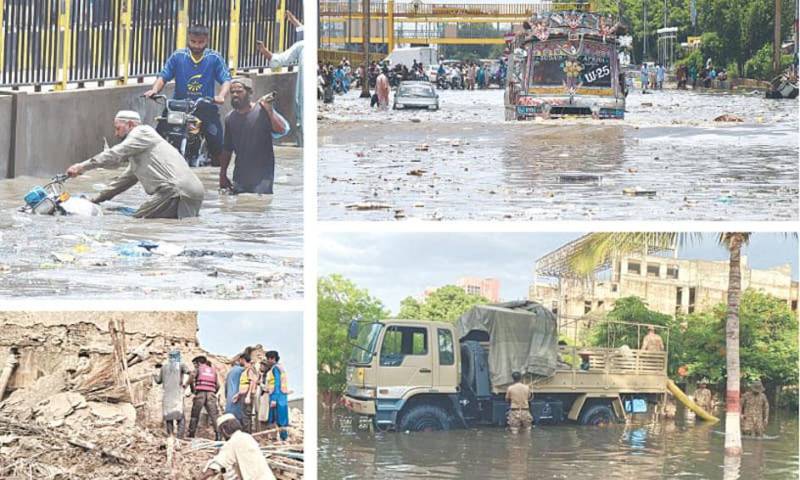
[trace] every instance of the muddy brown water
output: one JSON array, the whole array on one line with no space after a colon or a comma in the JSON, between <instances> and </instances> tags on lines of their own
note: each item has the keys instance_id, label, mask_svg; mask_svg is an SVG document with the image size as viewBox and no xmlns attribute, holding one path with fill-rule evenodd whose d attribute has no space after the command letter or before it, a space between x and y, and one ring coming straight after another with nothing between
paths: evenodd
<instances>
[{"instance_id":1,"label":"muddy brown water","mask_svg":"<svg viewBox=\"0 0 800 480\"><path fill-rule=\"evenodd\" d=\"M766 100L761 94L702 93L666 90L644 95L637 90L629 95L625 121L555 120L544 122L504 122L502 92L496 89L483 91L440 91L441 111L375 111L353 91L320 108L318 187L320 220L381 220L404 219L445 220L630 220L798 220L798 101ZM743 117L742 123L720 123L712 120L725 112Z\"/></svg>"},{"instance_id":2,"label":"muddy brown water","mask_svg":"<svg viewBox=\"0 0 800 480\"><path fill-rule=\"evenodd\" d=\"M0 181L0 296L79 298L238 298L299 299L303 293L302 149L287 147L276 148L276 181L273 195L244 194L235 196L220 194L218 190L218 168L206 167L195 170L207 189L199 218L181 220L135 219L109 209L120 206L137 207L148 197L139 185L104 204L105 214L101 217L66 217L36 216L16 211L32 186L46 183L47 179L24 177ZM113 170L95 170L67 182L65 189L74 195L85 193L90 195L120 172ZM189 255L125 256L126 248L142 241L153 242L177 252L188 251Z\"/></svg>"},{"instance_id":3,"label":"muddy brown water","mask_svg":"<svg viewBox=\"0 0 800 480\"><path fill-rule=\"evenodd\" d=\"M779 412L771 421L767 434L778 438L769 440L743 439L744 453L738 466L724 468L724 426L682 420L598 427L568 425L535 427L529 434L512 435L502 428L486 427L428 433L372 433L352 422L347 414L321 419L319 427L319 457L318 474L320 479L404 479L421 478L444 479L617 479L621 480L680 479L773 480L796 479L798 470L798 418L787 412Z\"/></svg>"}]
</instances>

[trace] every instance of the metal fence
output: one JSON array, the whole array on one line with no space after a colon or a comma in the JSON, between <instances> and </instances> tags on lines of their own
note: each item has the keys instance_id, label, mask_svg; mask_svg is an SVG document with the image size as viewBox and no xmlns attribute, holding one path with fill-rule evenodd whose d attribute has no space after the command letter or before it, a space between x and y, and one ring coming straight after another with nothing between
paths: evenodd
<instances>
[{"instance_id":1,"label":"metal fence","mask_svg":"<svg viewBox=\"0 0 800 480\"><path fill-rule=\"evenodd\" d=\"M125 83L131 77L143 77L157 74L173 50L186 46L186 30L190 24L200 23L210 27L209 47L220 52L227 60L232 71L263 68L267 61L257 52L256 41L261 39L270 51L282 51L298 39L296 29L286 20L287 9L303 21L302 0L0 0L0 86L6 87L55 85L57 89L64 89L70 83L113 80Z\"/></svg>"}]
</instances>

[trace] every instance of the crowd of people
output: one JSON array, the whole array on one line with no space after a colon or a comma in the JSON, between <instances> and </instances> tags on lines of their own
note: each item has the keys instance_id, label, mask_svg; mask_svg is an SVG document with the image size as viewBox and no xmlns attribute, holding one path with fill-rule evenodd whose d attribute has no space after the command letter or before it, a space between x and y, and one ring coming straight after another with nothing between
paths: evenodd
<instances>
[{"instance_id":1,"label":"crowd of people","mask_svg":"<svg viewBox=\"0 0 800 480\"><path fill-rule=\"evenodd\" d=\"M370 90L379 89L380 77L384 77L390 89L405 81L432 81L433 70L426 71L425 66L414 58L410 66L400 63L390 66L387 61L379 62L371 61L365 77L363 64L353 68L348 58L342 58L338 65L331 62L326 63L319 61L317 67L317 75L318 99L324 103L332 103L335 95L348 93L351 88L361 88L362 81L368 81ZM461 62L448 65L441 61L435 71L436 84L437 88L447 88L471 90L488 88L492 84L503 85L507 71L506 63L501 59L494 69L489 63L469 62ZM384 97L381 91L376 91L373 95L372 105L381 108L388 104L388 91L385 103L381 101Z\"/></svg>"},{"instance_id":2,"label":"crowd of people","mask_svg":"<svg viewBox=\"0 0 800 480\"><path fill-rule=\"evenodd\" d=\"M290 423L288 397L290 392L287 373L277 351L267 351L259 362L254 362L252 349L248 348L235 356L226 375L222 378L218 370L206 356L201 355L193 358L190 367L183 362L180 351L176 349L169 352L167 364L158 364L152 380L163 387L163 419L168 436L182 439L186 436L184 402L184 397L191 396L192 402L188 432L189 439L196 436L201 414L205 410L217 441L225 441L219 452L209 464L206 471L211 474L243 468L270 471L259 446L252 434L256 431L274 432L276 438L286 442L289 437L288 427ZM247 478L262 478L256 474Z\"/></svg>"},{"instance_id":3,"label":"crowd of people","mask_svg":"<svg viewBox=\"0 0 800 480\"><path fill-rule=\"evenodd\" d=\"M718 87L725 88L728 77L727 71L723 68L718 68L714 66L710 57L703 68L698 71L694 65L680 64L675 69L675 75L677 83L677 88L683 90L688 89L688 85L691 83L693 90L699 87L706 88ZM666 77L667 69L659 63L651 66L647 64L642 64L640 71L640 79L643 91L652 90L662 90Z\"/></svg>"},{"instance_id":4,"label":"crowd of people","mask_svg":"<svg viewBox=\"0 0 800 480\"><path fill-rule=\"evenodd\" d=\"M232 193L272 194L275 168L273 140L288 134L292 127L274 108L275 95L266 95L256 101L252 100L253 84L249 78L232 78L228 68L228 61L218 52L209 48L209 28L202 25L192 25L187 32L187 47L176 50L167 60L153 85L143 96L151 98L159 94L170 80L175 82L174 99L213 99L194 112L200 121L200 134L204 137L212 165L220 167L219 187ZM127 166L126 170L91 200L97 204L109 200L139 183L150 197L133 215L138 218L182 218L198 216L204 197L204 187L197 176L187 165L181 153L166 140L166 121L156 129L143 123L138 111L122 110L114 118L115 134L120 143L68 168L66 174L73 178L91 169ZM287 18L297 26L299 40L284 52L273 54L260 41L257 46L270 67L293 66L299 69L295 95L296 131L298 142L302 146L302 24L288 11ZM222 123L219 109L230 93L232 110ZM232 182L228 175L229 163L235 152L236 157ZM262 134L266 129L271 135Z\"/></svg>"}]
</instances>

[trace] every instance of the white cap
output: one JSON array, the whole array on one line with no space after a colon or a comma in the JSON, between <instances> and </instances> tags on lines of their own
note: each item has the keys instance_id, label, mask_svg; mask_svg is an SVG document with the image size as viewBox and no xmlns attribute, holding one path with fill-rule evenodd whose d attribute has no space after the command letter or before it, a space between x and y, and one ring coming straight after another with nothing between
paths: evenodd
<instances>
[{"instance_id":1,"label":"white cap","mask_svg":"<svg viewBox=\"0 0 800 480\"><path fill-rule=\"evenodd\" d=\"M224 414L220 416L219 416L216 423L218 428L225 422L230 420L234 420L237 418L232 414Z\"/></svg>"},{"instance_id":2,"label":"white cap","mask_svg":"<svg viewBox=\"0 0 800 480\"><path fill-rule=\"evenodd\" d=\"M121 110L116 113L115 120L134 121L141 123L141 118L139 114L135 111L129 110Z\"/></svg>"}]
</instances>

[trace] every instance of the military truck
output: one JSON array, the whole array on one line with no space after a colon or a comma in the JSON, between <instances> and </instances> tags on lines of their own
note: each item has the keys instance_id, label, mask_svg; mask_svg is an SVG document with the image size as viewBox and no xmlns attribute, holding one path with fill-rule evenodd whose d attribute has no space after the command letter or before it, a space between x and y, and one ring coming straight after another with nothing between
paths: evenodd
<instances>
[{"instance_id":1,"label":"military truck","mask_svg":"<svg viewBox=\"0 0 800 480\"><path fill-rule=\"evenodd\" d=\"M473 307L454 324L439 322L397 319L368 323L351 322L348 334L353 342L353 352L347 370L347 383L344 404L352 413L370 417L376 430L413 431L441 430L478 425L504 426L508 404L504 397L513 371L519 371L534 393L530 408L535 424L570 422L591 425L624 421L629 414L647 411L663 399L667 389L667 352L644 351L628 348L579 348L558 345L557 321L553 313L536 302L515 302Z\"/></svg>"}]
</instances>

